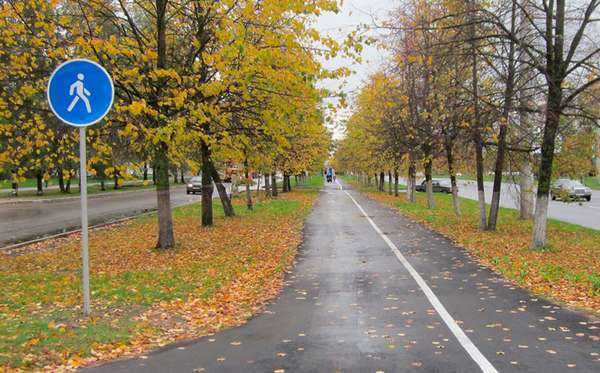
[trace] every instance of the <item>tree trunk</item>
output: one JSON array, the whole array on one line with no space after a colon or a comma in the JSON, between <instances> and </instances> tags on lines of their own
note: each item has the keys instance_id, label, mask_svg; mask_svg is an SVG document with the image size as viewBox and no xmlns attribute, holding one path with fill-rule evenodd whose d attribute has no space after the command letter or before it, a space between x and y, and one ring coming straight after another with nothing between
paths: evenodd
<instances>
[{"instance_id":1,"label":"tree trunk","mask_svg":"<svg viewBox=\"0 0 600 373\"><path fill-rule=\"evenodd\" d=\"M290 192L292 191L291 183L291 179L289 175L288 176L287 180L288 186L287 185L288 192Z\"/></svg>"},{"instance_id":2,"label":"tree trunk","mask_svg":"<svg viewBox=\"0 0 600 373\"><path fill-rule=\"evenodd\" d=\"M252 210L253 208L253 204L250 186L250 180L248 166L248 162L246 158L244 161L244 173L245 179L246 199L247 210Z\"/></svg>"},{"instance_id":3,"label":"tree trunk","mask_svg":"<svg viewBox=\"0 0 600 373\"><path fill-rule=\"evenodd\" d=\"M283 177L282 188L282 193L284 193L288 192L288 180L289 176L288 175L284 173Z\"/></svg>"},{"instance_id":4,"label":"tree trunk","mask_svg":"<svg viewBox=\"0 0 600 373\"><path fill-rule=\"evenodd\" d=\"M265 173L264 175L265 183L265 197L271 197L270 177L269 173Z\"/></svg>"},{"instance_id":5,"label":"tree trunk","mask_svg":"<svg viewBox=\"0 0 600 373\"><path fill-rule=\"evenodd\" d=\"M498 213L500 210L500 195L502 187L502 172L504 168L504 157L506 149L506 124L502 123L500 126L500 133L498 137L498 151L496 155L496 163L494 169L494 185L492 188L492 200L490 206L490 215L487 224L487 230L492 231L496 231L496 224L498 220ZM502 119L508 120L508 117Z\"/></svg>"},{"instance_id":6,"label":"tree trunk","mask_svg":"<svg viewBox=\"0 0 600 373\"><path fill-rule=\"evenodd\" d=\"M221 180L220 176L217 171L212 161L209 157L209 162L211 173L212 178L217 188L218 193L222 204L225 216L230 217L235 216L235 212L229 196L226 189Z\"/></svg>"},{"instance_id":7,"label":"tree trunk","mask_svg":"<svg viewBox=\"0 0 600 373\"><path fill-rule=\"evenodd\" d=\"M115 169L113 176L113 184L114 182L113 189L115 190L119 189L118 179L119 175L118 176L118 171Z\"/></svg>"},{"instance_id":8,"label":"tree trunk","mask_svg":"<svg viewBox=\"0 0 600 373\"><path fill-rule=\"evenodd\" d=\"M213 225L213 212L212 199L213 193L212 172L209 157L209 151L208 146L204 143L201 144L202 164L202 202L201 206L202 224L205 227Z\"/></svg>"},{"instance_id":9,"label":"tree trunk","mask_svg":"<svg viewBox=\"0 0 600 373\"><path fill-rule=\"evenodd\" d=\"M251 191L250 186L247 182L245 186L246 192L246 201L247 209L249 210L253 210L253 204Z\"/></svg>"},{"instance_id":10,"label":"tree trunk","mask_svg":"<svg viewBox=\"0 0 600 373\"><path fill-rule=\"evenodd\" d=\"M549 85L549 90L548 94L545 125L541 150L541 157L539 170L537 195L535 204L534 223L531 247L534 249L543 248L546 244L547 214L552 173L552 167L554 155L555 141L560 119L562 97L561 82L554 82Z\"/></svg>"},{"instance_id":11,"label":"tree trunk","mask_svg":"<svg viewBox=\"0 0 600 373\"><path fill-rule=\"evenodd\" d=\"M499 136L497 154L495 165L493 188L488 221L487 224L487 230L492 231L496 230L497 221L499 210L501 191L502 176L504 164L506 141L506 125L501 124L500 132Z\"/></svg>"},{"instance_id":12,"label":"tree trunk","mask_svg":"<svg viewBox=\"0 0 600 373\"><path fill-rule=\"evenodd\" d=\"M533 160L531 153L527 152L522 155L522 162L519 166L519 207L519 218L526 220L533 218L534 204L534 185ZM530 114L525 109L519 109L519 118L521 131L532 131ZM529 106L530 101L523 89L519 93L520 108L525 108ZM531 88L533 77L531 73L526 73L524 78L529 81L526 88ZM531 140L526 142L526 147L532 147ZM528 23L523 16L522 16L524 25Z\"/></svg>"},{"instance_id":13,"label":"tree trunk","mask_svg":"<svg viewBox=\"0 0 600 373\"><path fill-rule=\"evenodd\" d=\"M524 159L523 163L521 166L519 179L520 179L519 193L520 215L520 219L533 219L534 203L534 178L532 161L530 153L526 153Z\"/></svg>"},{"instance_id":14,"label":"tree trunk","mask_svg":"<svg viewBox=\"0 0 600 373\"><path fill-rule=\"evenodd\" d=\"M180 182L181 184L185 184L184 168L183 170L183 167L180 171Z\"/></svg>"},{"instance_id":15,"label":"tree trunk","mask_svg":"<svg viewBox=\"0 0 600 373\"><path fill-rule=\"evenodd\" d=\"M485 197L484 180L483 157L483 147L480 133L477 129L475 137L476 137L475 141L476 163L476 178L478 199L479 213L479 230L485 230L487 225L486 206Z\"/></svg>"},{"instance_id":16,"label":"tree trunk","mask_svg":"<svg viewBox=\"0 0 600 373\"><path fill-rule=\"evenodd\" d=\"M394 172L394 196L398 197L399 195L399 176L398 169L395 169Z\"/></svg>"},{"instance_id":17,"label":"tree trunk","mask_svg":"<svg viewBox=\"0 0 600 373\"><path fill-rule=\"evenodd\" d=\"M453 203L453 207L454 211L457 216L461 216L460 203L458 195L458 189L457 184L456 173L454 167L454 162L453 147L450 139L446 137L445 140L445 147L448 170L450 176L452 192Z\"/></svg>"},{"instance_id":18,"label":"tree trunk","mask_svg":"<svg viewBox=\"0 0 600 373\"><path fill-rule=\"evenodd\" d=\"M391 195L392 195L392 173L389 169L388 172L388 183L389 181L388 188L388 194Z\"/></svg>"},{"instance_id":19,"label":"tree trunk","mask_svg":"<svg viewBox=\"0 0 600 373\"><path fill-rule=\"evenodd\" d=\"M58 180L58 190L62 193L66 192L65 191L65 179L62 170L63 169L59 166L57 171L56 172L56 177Z\"/></svg>"},{"instance_id":20,"label":"tree trunk","mask_svg":"<svg viewBox=\"0 0 600 373\"><path fill-rule=\"evenodd\" d=\"M276 176L276 172L272 172L271 175L271 189L272 193L271 193L273 197L277 197L278 195L277 183Z\"/></svg>"},{"instance_id":21,"label":"tree trunk","mask_svg":"<svg viewBox=\"0 0 600 373\"><path fill-rule=\"evenodd\" d=\"M170 248L175 245L170 197L169 174L169 165L167 144L160 142L157 147L154 172L156 176L157 207L159 235L158 237L157 248L164 249Z\"/></svg>"},{"instance_id":22,"label":"tree trunk","mask_svg":"<svg viewBox=\"0 0 600 373\"><path fill-rule=\"evenodd\" d=\"M259 173L257 173L257 177L256 184L257 182L256 190L256 194L258 200L258 198L261 185L261 181L262 181Z\"/></svg>"},{"instance_id":23,"label":"tree trunk","mask_svg":"<svg viewBox=\"0 0 600 373\"><path fill-rule=\"evenodd\" d=\"M41 170L38 170L36 174L37 190L37 195L43 195L43 176Z\"/></svg>"},{"instance_id":24,"label":"tree trunk","mask_svg":"<svg viewBox=\"0 0 600 373\"><path fill-rule=\"evenodd\" d=\"M156 185L158 214L159 236L157 247L163 249L170 248L175 245L173 229L172 213L170 201L169 170L168 147L166 143L159 141L156 147L156 157L153 174L156 174ZM157 47L157 69L167 69L166 25L167 19L166 14L167 0L156 0L156 21L157 31L156 35ZM163 89L164 81L160 78L157 85L155 100L158 102ZM165 125L157 119L159 127ZM160 107L156 104L158 110L160 111Z\"/></svg>"},{"instance_id":25,"label":"tree trunk","mask_svg":"<svg viewBox=\"0 0 600 373\"><path fill-rule=\"evenodd\" d=\"M416 166L414 156L411 152L409 161L408 178L408 201L412 203L416 203Z\"/></svg>"},{"instance_id":26,"label":"tree trunk","mask_svg":"<svg viewBox=\"0 0 600 373\"><path fill-rule=\"evenodd\" d=\"M427 159L425 162L425 174L426 182L427 204L427 208L431 209L435 208L435 203L433 195L432 174L432 160L430 155L426 154Z\"/></svg>"},{"instance_id":27,"label":"tree trunk","mask_svg":"<svg viewBox=\"0 0 600 373\"><path fill-rule=\"evenodd\" d=\"M595 134L596 138L596 140L594 148L596 150L594 154L593 162L595 167L595 173L596 179L599 183L600 181L600 127L596 127L594 134Z\"/></svg>"},{"instance_id":28,"label":"tree trunk","mask_svg":"<svg viewBox=\"0 0 600 373\"><path fill-rule=\"evenodd\" d=\"M100 182L101 191L105 191L106 190L105 187L105 181L103 177Z\"/></svg>"},{"instance_id":29,"label":"tree trunk","mask_svg":"<svg viewBox=\"0 0 600 373\"><path fill-rule=\"evenodd\" d=\"M507 77L505 85L503 114L500 123L500 127L498 139L497 154L495 165L494 175L493 190L490 208L489 218L487 224L487 230L491 231L495 231L498 217L501 192L502 175L504 167L504 163L506 147L506 138L508 126L513 105L514 86L514 82L516 70L515 55L515 43L511 38L510 42L507 66ZM516 25L516 1L513 0L511 14L511 32L514 33Z\"/></svg>"},{"instance_id":30,"label":"tree trunk","mask_svg":"<svg viewBox=\"0 0 600 373\"><path fill-rule=\"evenodd\" d=\"M481 133L479 98L478 84L478 71L476 43L475 38L476 34L475 29L475 20L472 20L471 31L472 36L470 52L471 55L472 91L473 106L474 110L472 128L472 135L475 148L476 168L477 191L478 195L479 215L479 230L486 230L487 223L483 174L483 145ZM475 14L474 9L472 9L472 14Z\"/></svg>"},{"instance_id":31,"label":"tree trunk","mask_svg":"<svg viewBox=\"0 0 600 373\"><path fill-rule=\"evenodd\" d=\"M59 167L58 169L57 178L58 176L59 188L60 192L64 193L65 191L64 175L63 172L62 168Z\"/></svg>"},{"instance_id":32,"label":"tree trunk","mask_svg":"<svg viewBox=\"0 0 600 373\"><path fill-rule=\"evenodd\" d=\"M381 171L379 175L379 191L381 192L385 192L385 172Z\"/></svg>"},{"instance_id":33,"label":"tree trunk","mask_svg":"<svg viewBox=\"0 0 600 373\"><path fill-rule=\"evenodd\" d=\"M68 177L66 183L65 189L66 193L70 193L71 191L71 173L69 170L68 175Z\"/></svg>"},{"instance_id":34,"label":"tree trunk","mask_svg":"<svg viewBox=\"0 0 600 373\"><path fill-rule=\"evenodd\" d=\"M147 181L148 179L148 166L146 162L145 161L143 168L143 181Z\"/></svg>"}]
</instances>

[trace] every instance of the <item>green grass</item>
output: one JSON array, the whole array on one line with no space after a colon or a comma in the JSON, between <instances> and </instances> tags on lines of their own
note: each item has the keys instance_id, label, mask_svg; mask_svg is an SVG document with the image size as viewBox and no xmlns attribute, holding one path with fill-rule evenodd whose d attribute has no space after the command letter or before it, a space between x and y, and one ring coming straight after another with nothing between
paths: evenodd
<instances>
[{"instance_id":1,"label":"green grass","mask_svg":"<svg viewBox=\"0 0 600 373\"><path fill-rule=\"evenodd\" d=\"M318 190L323 188L325 181L323 175L309 175L304 181L300 180L297 184L294 176L290 176L290 182L293 190L294 188ZM282 181L277 181L278 191L281 191L283 185Z\"/></svg>"},{"instance_id":2,"label":"green grass","mask_svg":"<svg viewBox=\"0 0 600 373\"><path fill-rule=\"evenodd\" d=\"M589 176L585 178L584 177L583 183L588 187L596 190L600 190L600 177L596 176L595 177Z\"/></svg>"},{"instance_id":3,"label":"green grass","mask_svg":"<svg viewBox=\"0 0 600 373\"><path fill-rule=\"evenodd\" d=\"M275 216L289 214L298 209L299 207L299 202L286 200L273 199L268 201L255 202L252 210L248 210L244 205L238 205L235 209L236 216L260 215ZM179 207L173 210L173 217L199 217L201 213L201 205L196 203ZM224 211L218 199L214 199L213 202L213 213L215 218L220 218L224 217ZM154 219L154 214L141 218L142 219ZM238 196L233 199L240 199L245 201L245 196Z\"/></svg>"},{"instance_id":4,"label":"green grass","mask_svg":"<svg viewBox=\"0 0 600 373\"><path fill-rule=\"evenodd\" d=\"M291 181L292 187L296 187L306 189L314 189L318 190L323 188L325 180L323 176L321 175L310 175L303 182L301 179L297 185L293 176Z\"/></svg>"},{"instance_id":5,"label":"green grass","mask_svg":"<svg viewBox=\"0 0 600 373\"><path fill-rule=\"evenodd\" d=\"M223 217L223 210L217 199L214 204L215 227L204 230L197 228L188 231L182 224L199 224L200 203L174 208L173 217L181 232L178 245L175 249L163 251L153 249L156 214L136 218L127 225L106 231L93 232L91 237L92 269L91 288L94 316L89 320L81 319L80 300L80 269L77 240L52 252L3 258L0 265L0 368L38 369L47 364L61 364L62 354L71 357L89 357L97 346L105 344L129 344L133 335L152 330L153 326L134 320L134 316L161 302L185 299L192 294L208 300L220 289L246 270L254 261L265 259L253 249L268 253L278 239L276 235L268 241L260 240L264 247L254 246L251 250L245 246L243 237L255 236L255 231L247 225L261 222L281 226L276 222L301 220L308 208L299 201L285 198L257 201L252 211L237 203L234 223L246 230L246 236L230 239L238 230L229 233L229 223ZM204 255L203 234L222 237L221 241L212 239L212 245L223 245L223 248ZM122 255L104 254L102 247L118 246ZM114 263L120 270L114 271L105 263ZM296 193L316 195L316 191L308 190ZM196 236L185 236L189 231ZM310 181L315 186L319 181Z\"/></svg>"},{"instance_id":6,"label":"green grass","mask_svg":"<svg viewBox=\"0 0 600 373\"><path fill-rule=\"evenodd\" d=\"M356 177L351 176L347 175L342 175L341 178L344 181L351 184L356 184L357 180ZM367 186L361 185L360 188L363 191L373 192L377 192L377 188L375 185ZM390 187L390 183L388 182L384 182L384 189L386 193L388 192ZM399 183L399 190L406 190L407 186L403 184ZM392 193L394 189L393 183L392 186Z\"/></svg>"}]
</instances>

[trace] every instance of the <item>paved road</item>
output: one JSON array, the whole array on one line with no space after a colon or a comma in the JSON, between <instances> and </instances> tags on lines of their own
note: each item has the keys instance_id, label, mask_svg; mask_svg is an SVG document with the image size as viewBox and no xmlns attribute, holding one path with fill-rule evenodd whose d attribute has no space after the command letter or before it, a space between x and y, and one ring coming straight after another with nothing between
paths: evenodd
<instances>
[{"instance_id":1,"label":"paved road","mask_svg":"<svg viewBox=\"0 0 600 373\"><path fill-rule=\"evenodd\" d=\"M585 201L568 203L560 201L550 201L548 213L549 217L554 219L595 229L600 229L600 191L594 190L592 193L592 200L589 202ZM500 203L502 207L517 209L519 208L517 196L519 192L519 186L511 183L502 183ZM470 181L458 180L459 192L459 196L467 198L477 200L477 190L475 181ZM485 194L487 203L491 202L493 182L485 182ZM406 185L406 179L402 178L401 182ZM419 183L423 180L418 180Z\"/></svg>"},{"instance_id":2,"label":"paved road","mask_svg":"<svg viewBox=\"0 0 600 373\"><path fill-rule=\"evenodd\" d=\"M560 307L533 297L472 261L464 251L439 235L432 233L353 191L348 192L367 213L367 219L346 192L328 184L306 224L304 241L293 273L288 276L285 290L264 312L241 327L228 330L213 336L169 346L148 355L92 368L90 372L406 372L560 372L591 372L600 369L599 324ZM380 234L375 230L369 219L378 227Z\"/></svg>"},{"instance_id":3,"label":"paved road","mask_svg":"<svg viewBox=\"0 0 600 373\"><path fill-rule=\"evenodd\" d=\"M591 202L583 201L581 203L575 202L567 203L560 201L550 201L548 215L551 218L596 229L600 229L600 191L592 191L592 198ZM501 190L501 197L500 202L501 206L511 208L519 208L517 197L519 193L519 186L515 184L503 183ZM477 196L476 182L471 182L459 181L459 195L468 198L476 200ZM493 183L487 181L485 184L486 202L490 203L492 195L492 189Z\"/></svg>"},{"instance_id":4,"label":"paved road","mask_svg":"<svg viewBox=\"0 0 600 373\"><path fill-rule=\"evenodd\" d=\"M78 198L69 198L62 200L57 200L53 202L24 202L0 204L0 247L13 243L70 230L80 227L80 203ZM140 191L113 193L103 196L96 196L89 199L88 204L90 225L96 224L115 219L138 214L156 208L156 194L153 189ZM200 196L187 196L183 187L176 187L172 189L171 198L173 205L180 205L200 200Z\"/></svg>"}]
</instances>

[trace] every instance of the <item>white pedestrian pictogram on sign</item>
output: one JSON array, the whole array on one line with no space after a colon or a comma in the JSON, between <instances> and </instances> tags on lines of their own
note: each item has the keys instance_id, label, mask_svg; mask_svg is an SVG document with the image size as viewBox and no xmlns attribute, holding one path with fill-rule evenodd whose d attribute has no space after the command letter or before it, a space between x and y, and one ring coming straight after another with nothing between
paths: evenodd
<instances>
[{"instance_id":1,"label":"white pedestrian pictogram on sign","mask_svg":"<svg viewBox=\"0 0 600 373\"><path fill-rule=\"evenodd\" d=\"M72 96L76 93L76 95L67 109L68 112L71 112L77 103L80 99L84 102L87 112L90 113L92 112L90 102L87 96L91 96L91 94L84 86L83 81L85 77L81 72L77 76L78 80L71 84L69 91L69 95Z\"/></svg>"}]
</instances>

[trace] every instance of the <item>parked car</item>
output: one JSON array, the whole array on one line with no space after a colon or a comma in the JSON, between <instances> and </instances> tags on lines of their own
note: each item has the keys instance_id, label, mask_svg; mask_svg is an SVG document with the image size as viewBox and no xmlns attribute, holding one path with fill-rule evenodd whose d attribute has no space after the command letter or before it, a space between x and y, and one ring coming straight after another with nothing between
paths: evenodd
<instances>
[{"instance_id":1,"label":"parked car","mask_svg":"<svg viewBox=\"0 0 600 373\"><path fill-rule=\"evenodd\" d=\"M202 180L200 176L193 176L188 182L186 189L187 194L192 194L201 193L202 191Z\"/></svg>"},{"instance_id":2,"label":"parked car","mask_svg":"<svg viewBox=\"0 0 600 373\"><path fill-rule=\"evenodd\" d=\"M432 186L433 192L435 192L452 193L452 189L450 180L440 179L433 179L432 182ZM416 191L426 192L426 186L427 182L425 179L422 183L416 186Z\"/></svg>"},{"instance_id":3,"label":"parked car","mask_svg":"<svg viewBox=\"0 0 600 373\"><path fill-rule=\"evenodd\" d=\"M575 180L565 179L559 179L551 186L551 194L552 200L563 199L571 199L575 200L584 199L588 201L591 201L592 190L584 185L580 182Z\"/></svg>"}]
</instances>

